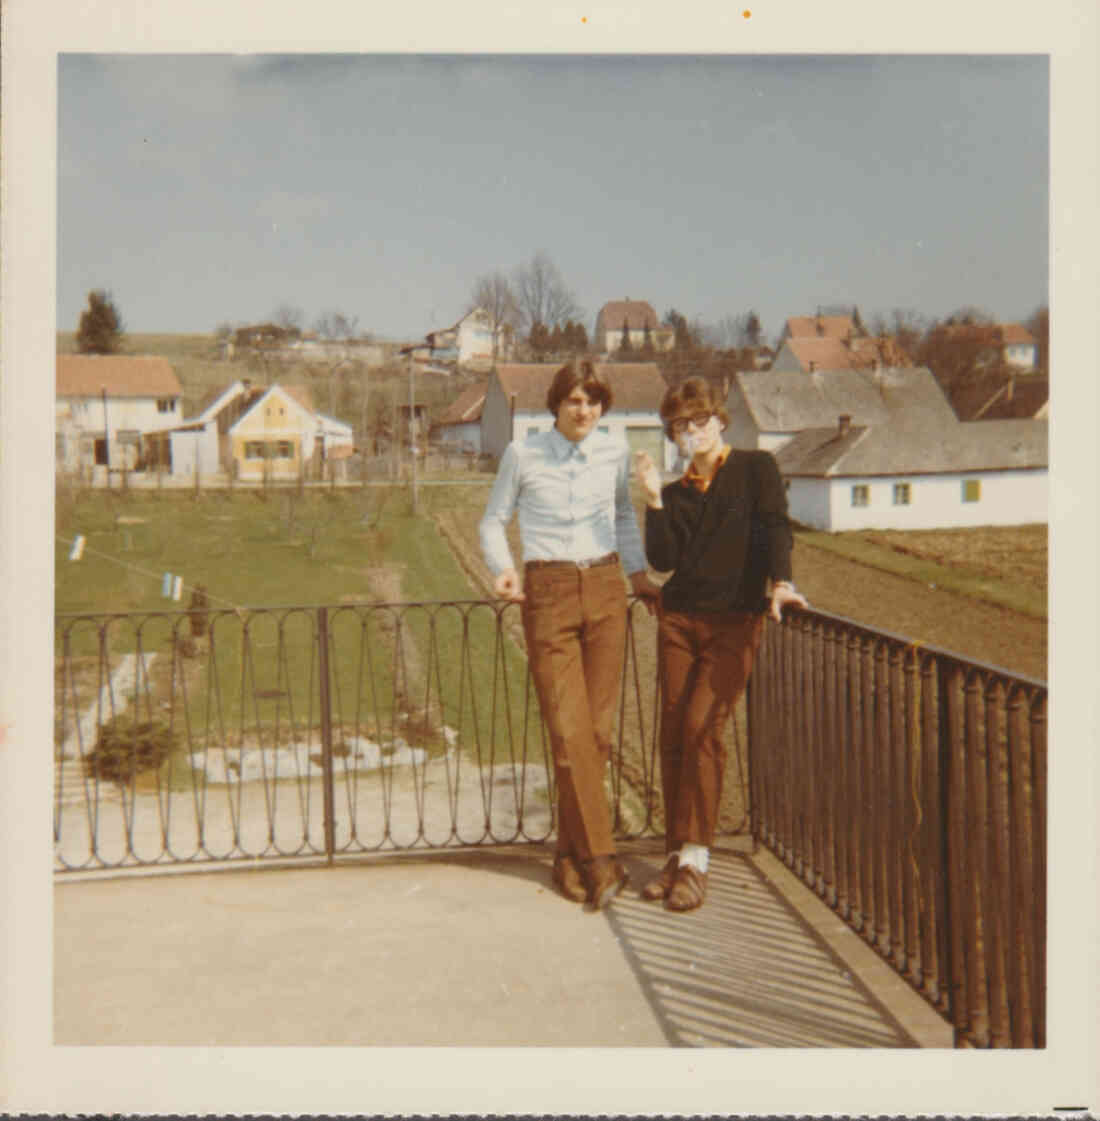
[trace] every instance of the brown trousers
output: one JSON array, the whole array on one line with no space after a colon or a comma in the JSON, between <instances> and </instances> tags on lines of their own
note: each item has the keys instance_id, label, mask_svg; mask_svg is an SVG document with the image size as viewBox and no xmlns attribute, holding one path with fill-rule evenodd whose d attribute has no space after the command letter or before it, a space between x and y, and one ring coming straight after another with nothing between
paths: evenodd
<instances>
[{"instance_id":1,"label":"brown trousers","mask_svg":"<svg viewBox=\"0 0 1100 1121\"><path fill-rule=\"evenodd\" d=\"M531 672L550 739L555 768L558 814L558 851L582 861L615 853L611 817L604 788L604 777L611 750L612 725L619 700L626 631L627 600L622 568L617 562L588 569L570 565L525 568L523 618Z\"/></svg>"},{"instance_id":2,"label":"brown trousers","mask_svg":"<svg viewBox=\"0 0 1100 1121\"><path fill-rule=\"evenodd\" d=\"M714 839L726 760L726 732L731 713L746 686L763 631L764 617L758 614L734 613L715 615L661 612L658 633L658 670L662 689L660 747L666 826L666 852L675 852L686 842L710 847Z\"/></svg>"}]
</instances>

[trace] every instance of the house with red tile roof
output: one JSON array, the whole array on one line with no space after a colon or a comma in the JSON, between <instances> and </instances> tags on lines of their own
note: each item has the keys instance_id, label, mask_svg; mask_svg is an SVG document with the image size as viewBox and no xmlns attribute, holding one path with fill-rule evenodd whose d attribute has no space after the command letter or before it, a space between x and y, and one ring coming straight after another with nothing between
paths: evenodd
<instances>
[{"instance_id":1,"label":"house with red tile roof","mask_svg":"<svg viewBox=\"0 0 1100 1121\"><path fill-rule=\"evenodd\" d=\"M786 321L781 341L791 338L824 338L837 339L845 342L862 334L851 314L836 315L818 315L812 316L799 316L789 317Z\"/></svg>"},{"instance_id":2,"label":"house with red tile roof","mask_svg":"<svg viewBox=\"0 0 1100 1121\"><path fill-rule=\"evenodd\" d=\"M499 364L489 378L482 413L482 451L498 458L511 441L524 439L551 428L556 420L547 405L547 394L552 380L560 365L556 363L539 364ZM597 367L609 383L613 397L611 409L601 419L600 429L621 436L633 450L647 450L659 465L670 468L676 456L676 448L666 439L658 409L667 387L656 363L609 363Z\"/></svg>"},{"instance_id":3,"label":"house with red tile roof","mask_svg":"<svg viewBox=\"0 0 1100 1121\"><path fill-rule=\"evenodd\" d=\"M769 367L774 371L810 373L816 371L873 369L879 367L899 367L912 366L912 361L896 341L888 336L853 335L844 337L834 335L808 336L797 335L786 339Z\"/></svg>"},{"instance_id":4,"label":"house with red tile roof","mask_svg":"<svg viewBox=\"0 0 1100 1121\"><path fill-rule=\"evenodd\" d=\"M134 469L141 460L141 437L144 432L166 430L180 423L182 387L170 362L160 357L64 354L56 357L55 408L56 430L56 460L59 470L68 471L99 468Z\"/></svg>"},{"instance_id":5,"label":"house with red tile roof","mask_svg":"<svg viewBox=\"0 0 1100 1121\"><path fill-rule=\"evenodd\" d=\"M645 301L626 299L604 303L597 316L593 345L594 349L605 354L611 354L621 349L625 330L632 350L640 350L648 340L656 351L666 351L672 349L676 333L670 328L661 326L653 306Z\"/></svg>"}]
</instances>

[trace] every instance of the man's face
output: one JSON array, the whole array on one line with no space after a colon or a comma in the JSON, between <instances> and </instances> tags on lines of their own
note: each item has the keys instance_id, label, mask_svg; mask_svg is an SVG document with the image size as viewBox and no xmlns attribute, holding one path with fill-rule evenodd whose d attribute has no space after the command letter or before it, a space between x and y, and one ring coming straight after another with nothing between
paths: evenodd
<instances>
[{"instance_id":1,"label":"man's face","mask_svg":"<svg viewBox=\"0 0 1100 1121\"><path fill-rule=\"evenodd\" d=\"M557 414L556 426L564 437L573 442L578 442L584 439L597 424L602 414L602 405L597 401L593 400L581 386L577 386L560 403Z\"/></svg>"}]
</instances>

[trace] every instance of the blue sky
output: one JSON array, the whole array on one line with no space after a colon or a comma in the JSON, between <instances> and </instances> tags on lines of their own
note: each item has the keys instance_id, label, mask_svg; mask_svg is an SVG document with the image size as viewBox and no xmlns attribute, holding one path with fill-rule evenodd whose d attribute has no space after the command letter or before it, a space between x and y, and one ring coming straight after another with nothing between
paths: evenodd
<instances>
[{"instance_id":1,"label":"blue sky","mask_svg":"<svg viewBox=\"0 0 1100 1121\"><path fill-rule=\"evenodd\" d=\"M1048 298L1048 62L1044 56L582 55L173 55L61 54L58 63L58 327L73 330L91 287L109 288L131 331L199 331L266 318L282 303L301 308L307 326L323 312L340 311L382 337L409 338L454 321L465 310L475 278L491 269L511 270L541 249L550 253L592 325L602 302L630 297L709 323L755 308L770 336L788 315L810 313L820 304L858 304L865 319L901 306L935 318L972 304L1003 320L1023 319Z\"/></svg>"}]
</instances>

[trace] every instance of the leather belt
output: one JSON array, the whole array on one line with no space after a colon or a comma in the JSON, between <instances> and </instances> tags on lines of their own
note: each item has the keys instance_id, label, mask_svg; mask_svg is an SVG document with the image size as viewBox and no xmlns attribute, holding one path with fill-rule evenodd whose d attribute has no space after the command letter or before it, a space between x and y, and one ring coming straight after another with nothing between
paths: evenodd
<instances>
[{"instance_id":1,"label":"leather belt","mask_svg":"<svg viewBox=\"0 0 1100 1121\"><path fill-rule=\"evenodd\" d=\"M552 560L531 560L526 562L525 568L532 569L572 568L583 569L603 566L619 562L619 556L617 552L612 552L595 558L578 561Z\"/></svg>"}]
</instances>

